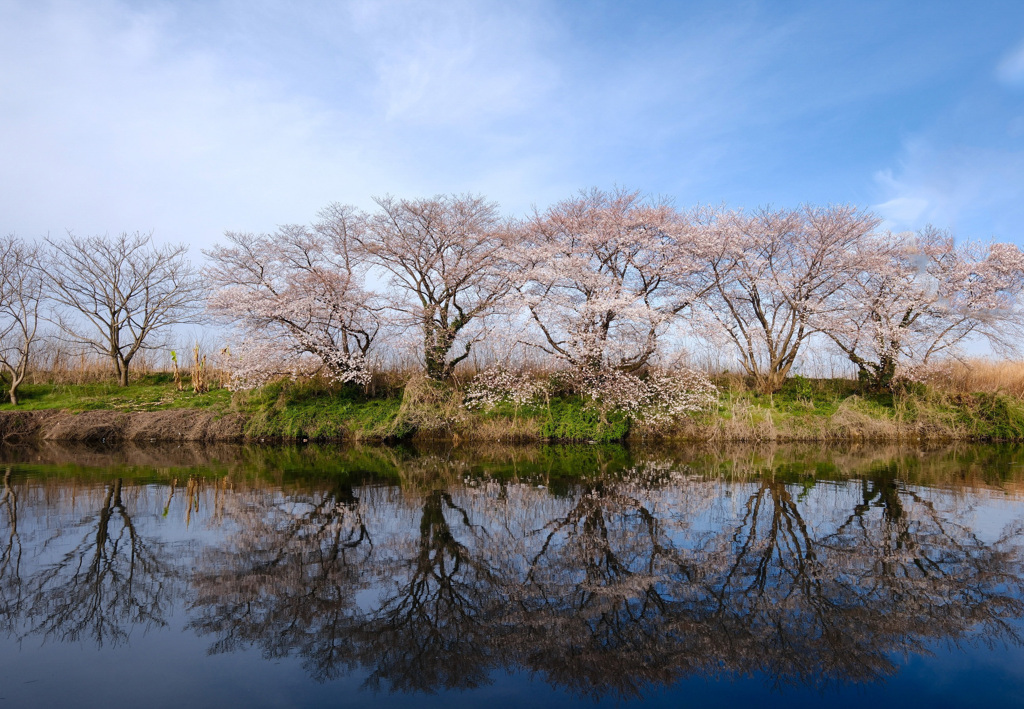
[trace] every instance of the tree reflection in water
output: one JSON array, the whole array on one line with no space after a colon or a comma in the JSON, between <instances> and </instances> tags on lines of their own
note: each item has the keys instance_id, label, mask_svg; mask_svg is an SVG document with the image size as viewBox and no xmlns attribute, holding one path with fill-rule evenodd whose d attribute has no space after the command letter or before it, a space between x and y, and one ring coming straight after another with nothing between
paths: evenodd
<instances>
[{"instance_id":1,"label":"tree reflection in water","mask_svg":"<svg viewBox=\"0 0 1024 709\"><path fill-rule=\"evenodd\" d=\"M18 529L18 498L16 489L11 484L12 472L9 466L4 472L2 497L0 495L0 512L4 520L2 543L0 547L0 631L11 633L15 631L17 620L20 616L23 608L23 587L21 574L22 552L22 544Z\"/></svg>"},{"instance_id":2,"label":"tree reflection in water","mask_svg":"<svg viewBox=\"0 0 1024 709\"><path fill-rule=\"evenodd\" d=\"M481 526L472 523L466 510L455 504L450 493L435 489L424 494L414 555L404 558L390 555L377 571L379 578L390 579L379 605L364 617L357 634L358 656L361 663L374 668L368 682L376 688L383 679L394 689L402 691L477 687L487 682L488 671L494 664L495 647L490 636L496 626L495 612L505 601L499 581L501 575L488 557L489 539ZM456 537L457 530L468 538L465 543ZM455 520L450 524L445 512Z\"/></svg>"},{"instance_id":3,"label":"tree reflection in water","mask_svg":"<svg viewBox=\"0 0 1024 709\"><path fill-rule=\"evenodd\" d=\"M304 657L306 670L319 680L334 677L353 662L350 636L354 618L360 616L356 596L371 583L364 571L373 551L373 541L363 521L360 500L349 485L339 485L326 491L285 496L275 491L255 491L250 495L235 495L226 511L240 530L226 547L211 550L193 579L197 594L194 606L199 612L190 625L201 633L212 633L218 638L210 651L229 652L256 640L269 659L296 653Z\"/></svg>"},{"instance_id":4,"label":"tree reflection in water","mask_svg":"<svg viewBox=\"0 0 1024 709\"><path fill-rule=\"evenodd\" d=\"M676 636L665 622L674 608L673 590L679 582L688 583L696 572L685 549L677 546L678 533L686 530L679 515L659 519L645 503L646 484L661 482L647 469L638 480L598 482L579 489L570 508L542 526L540 547L531 557L526 576L517 596L520 612L506 617L504 621L515 628L515 661L578 693L606 694L610 689L626 695L638 693L647 682L669 683L693 664L684 650L688 639Z\"/></svg>"},{"instance_id":5,"label":"tree reflection in water","mask_svg":"<svg viewBox=\"0 0 1024 709\"><path fill-rule=\"evenodd\" d=\"M0 628L15 638L34 636L102 645L124 643L133 629L166 627L173 612L184 610L189 628L210 640L209 651L222 654L255 645L267 658L299 657L310 677L327 681L358 670L368 687L411 693L485 686L497 671L524 672L577 695L630 697L690 676L714 678L756 674L773 686L877 681L897 672L900 655L925 652L936 643L1020 643L1024 570L1020 518L994 539L980 537L970 520L985 494L975 490L908 485L903 463L873 464L853 479L826 480L752 469L727 477L659 459L587 476L487 478L455 458L404 457L394 452L385 462L398 468L401 483L361 484L352 476L317 474L313 482L222 477L215 486L190 477L183 500L171 486L146 486L107 476L96 485L61 476L33 485L7 470L0 499ZM361 464L381 462L364 451Z\"/></svg>"},{"instance_id":6,"label":"tree reflection in water","mask_svg":"<svg viewBox=\"0 0 1024 709\"><path fill-rule=\"evenodd\" d=\"M921 492L901 486L884 473L859 484L825 485L803 503L795 495L801 488L773 479L731 484L639 469L631 476L582 485L560 499L530 485L490 484L390 495L381 492L331 505L332 521L310 522L324 505L293 505L289 523L259 523L279 516L283 499L273 493L253 493L229 555L205 560L218 571L199 573L196 630L216 635L215 651L253 642L271 656L299 653L315 678L328 679L357 665L369 671L369 684L404 691L477 687L497 668L528 670L577 694L634 696L651 684L668 684L681 677L762 674L773 685L877 680L896 671L895 655L925 651L931 640L959 642L982 635L987 641L1020 642L1010 622L1022 615L1020 530L1008 530L994 543L986 543ZM338 554L339 540L359 546L360 555Z\"/></svg>"},{"instance_id":7,"label":"tree reflection in water","mask_svg":"<svg viewBox=\"0 0 1024 709\"><path fill-rule=\"evenodd\" d=\"M163 627L179 589L176 555L161 540L139 533L124 497L124 485L118 477L103 487L80 491L76 503L90 507L90 513L75 523L57 525L34 542L32 569L3 566L4 598L16 596L20 602L5 615L9 630L66 642L87 640L99 646L125 643L133 629ZM10 500L7 515L11 539L17 539L16 497L9 487L4 500Z\"/></svg>"},{"instance_id":8,"label":"tree reflection in water","mask_svg":"<svg viewBox=\"0 0 1024 709\"><path fill-rule=\"evenodd\" d=\"M693 616L719 636L708 650L733 672L762 672L775 683L825 684L833 680L867 681L895 672L894 654L923 650L928 640L942 638L955 642L983 625L986 634L999 630L1002 637L1017 640L1006 620L1021 616L1020 554L1011 535L991 545L981 542L969 529L938 513L934 506L909 489L899 490L878 479L865 483L867 488L886 487L889 497L879 514L868 514L859 503L852 513L861 536L849 535L850 521L825 534L815 536L786 484L765 479L747 496L738 526L702 547L705 572L698 589L689 589L699 610Z\"/></svg>"}]
</instances>

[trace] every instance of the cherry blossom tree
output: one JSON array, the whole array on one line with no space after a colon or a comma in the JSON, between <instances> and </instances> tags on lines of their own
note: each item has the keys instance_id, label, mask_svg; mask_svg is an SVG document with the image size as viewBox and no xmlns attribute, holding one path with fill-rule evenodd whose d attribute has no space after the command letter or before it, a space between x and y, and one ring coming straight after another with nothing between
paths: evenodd
<instances>
[{"instance_id":1,"label":"cherry blossom tree","mask_svg":"<svg viewBox=\"0 0 1024 709\"><path fill-rule=\"evenodd\" d=\"M840 295L840 305L829 314L823 330L856 367L861 380L876 388L888 387L901 367L927 365L937 356L955 354L968 338L983 338L1001 353L1015 354L1024 331L1024 305L1019 301L1024 284L1024 253L1015 245L1002 243L982 244L973 241L957 244L950 233L929 227L915 234L886 234L866 242Z\"/></svg>"},{"instance_id":2,"label":"cherry blossom tree","mask_svg":"<svg viewBox=\"0 0 1024 709\"><path fill-rule=\"evenodd\" d=\"M356 235L355 240L363 254L389 274L393 298L390 306L407 324L420 328L423 339L422 357L427 376L435 381L449 378L457 364L468 357L473 345L482 335L478 325L495 312L509 289L510 284L504 260L506 230L495 203L473 195L441 195L429 199L407 200L387 196L375 200L379 209L367 219L367 228Z\"/></svg>"},{"instance_id":3,"label":"cherry blossom tree","mask_svg":"<svg viewBox=\"0 0 1024 709\"><path fill-rule=\"evenodd\" d=\"M666 343L682 344L675 333L694 334L737 355L740 367L764 393L778 390L811 340L832 342L873 386L886 386L900 369L958 352L964 342L981 337L1002 352L1015 352L1024 332L1024 310L1018 300L1024 285L1024 253L1011 244L955 243L951 235L931 228L916 235L878 233L876 216L846 205L752 211L700 208L684 212L634 191L590 189L514 224L503 221L496 204L474 195L442 195L427 199L378 198L372 215L338 204L329 205L313 226L286 226L269 235L227 233L228 243L207 253L212 263L205 273L216 290L209 309L240 327L246 338L229 353L236 386L256 386L275 376L325 372L342 381L367 381L367 358L383 327L414 340L402 349L396 337L374 355L399 359L416 350L430 380L446 380L471 353L484 370L467 395L469 405L490 406L503 400L520 406L547 396L551 382L513 361L512 341L541 358L553 358L573 389L603 410L616 408L637 417L666 419L715 404L715 388L698 372L665 369ZM378 296L364 286L368 276L387 276L387 292ZM501 314L507 315L508 336L496 336ZM685 316L693 331L675 330Z\"/></svg>"},{"instance_id":4,"label":"cherry blossom tree","mask_svg":"<svg viewBox=\"0 0 1024 709\"><path fill-rule=\"evenodd\" d=\"M837 307L836 295L844 287L851 271L851 262L860 244L869 238L878 223L877 217L849 206L805 207L793 210L764 208L752 213L737 211L713 213L703 226L718 245L709 262L713 287L700 303L706 334L719 336L736 350L741 367L765 393L777 390L797 360L800 349L821 327L830 308Z\"/></svg>"},{"instance_id":5,"label":"cherry blossom tree","mask_svg":"<svg viewBox=\"0 0 1024 709\"><path fill-rule=\"evenodd\" d=\"M608 368L632 373L645 367L657 351L659 337L677 315L704 290L695 286L693 275L704 270L692 247L693 233L684 217L667 202L646 200L637 192L620 189L610 192L593 189L536 214L520 226L517 249L517 285L531 319L542 335L539 347L576 370L600 371Z\"/></svg>"},{"instance_id":6,"label":"cherry blossom tree","mask_svg":"<svg viewBox=\"0 0 1024 709\"><path fill-rule=\"evenodd\" d=\"M700 374L690 371L644 373L658 352L659 341L678 316L711 286L706 276L707 233L667 202L646 199L637 191L619 189L609 192L593 189L557 204L521 223L515 257L517 287L540 339L527 342L567 365L572 386L603 411L617 408L640 418L671 417L707 406L714 397L714 387Z\"/></svg>"},{"instance_id":7,"label":"cherry blossom tree","mask_svg":"<svg viewBox=\"0 0 1024 709\"><path fill-rule=\"evenodd\" d=\"M205 252L211 262L205 273L214 290L208 306L213 313L239 327L245 338L228 359L236 387L259 386L275 376L324 373L337 380L364 383L368 380L367 356L382 325L379 298L363 287L365 267L351 252L354 237L363 227L363 216L351 207L333 205L320 214L322 220L312 227L288 225L270 234L226 233L228 243Z\"/></svg>"},{"instance_id":8,"label":"cherry blossom tree","mask_svg":"<svg viewBox=\"0 0 1024 709\"><path fill-rule=\"evenodd\" d=\"M9 378L9 398L12 405L18 405L18 389L29 372L31 351L39 338L39 326L42 306L46 291L46 285L41 269L42 254L38 246L24 241L12 234L0 240L0 366Z\"/></svg>"}]
</instances>

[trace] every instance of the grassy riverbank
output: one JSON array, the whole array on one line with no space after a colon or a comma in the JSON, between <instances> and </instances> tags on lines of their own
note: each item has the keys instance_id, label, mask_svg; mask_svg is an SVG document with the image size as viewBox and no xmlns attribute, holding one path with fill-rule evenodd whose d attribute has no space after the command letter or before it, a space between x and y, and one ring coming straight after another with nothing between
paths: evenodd
<instances>
[{"instance_id":1,"label":"grassy riverbank","mask_svg":"<svg viewBox=\"0 0 1024 709\"><path fill-rule=\"evenodd\" d=\"M720 377L716 382L720 391L717 406L667 424L649 425L617 412L601 412L575 397L559 397L539 405L515 407L506 403L488 411L467 411L457 390L416 380L373 397L349 388L326 385L318 381L278 382L254 391L233 393L221 388L197 395L188 388L180 392L167 374L145 375L126 389L112 383L64 384L29 384L22 388L22 402L16 410L109 411L124 413L193 409L217 416L232 415L241 418L243 437L255 440L344 440L431 439L514 441L565 440L605 442L619 440L872 440L925 439L1024 440L1024 401L1018 395L995 392L964 392L917 385L901 392L864 392L855 382L843 379L789 379L781 391L771 395L756 393L741 378ZM4 403L0 411L15 409Z\"/></svg>"}]
</instances>

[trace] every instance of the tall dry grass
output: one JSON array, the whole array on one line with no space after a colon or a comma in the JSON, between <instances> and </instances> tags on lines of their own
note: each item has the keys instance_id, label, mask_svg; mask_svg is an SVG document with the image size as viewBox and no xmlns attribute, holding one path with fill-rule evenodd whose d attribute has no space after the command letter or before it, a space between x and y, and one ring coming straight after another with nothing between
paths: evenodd
<instances>
[{"instance_id":1,"label":"tall dry grass","mask_svg":"<svg viewBox=\"0 0 1024 709\"><path fill-rule=\"evenodd\" d=\"M59 342L43 341L33 352L33 367L28 379L31 384L80 385L116 382L116 373L111 359L97 354L78 351ZM207 361L203 373L209 387L215 388L224 386L228 379L227 374L215 366L217 351L200 342L195 347L191 346L177 350L179 361L183 366L181 373L190 383L193 356L202 361ZM171 358L171 349L142 350L132 359L130 370L131 379L136 381L141 378L156 374L166 374L173 377L173 364Z\"/></svg>"},{"instance_id":2,"label":"tall dry grass","mask_svg":"<svg viewBox=\"0 0 1024 709\"><path fill-rule=\"evenodd\" d=\"M43 342L33 353L34 366L28 381L34 384L79 385L100 383L115 380L116 376L113 364L109 358L73 350L59 343ZM154 353L141 351L132 361L131 372L133 378L164 370Z\"/></svg>"},{"instance_id":3,"label":"tall dry grass","mask_svg":"<svg viewBox=\"0 0 1024 709\"><path fill-rule=\"evenodd\" d=\"M986 358L975 358L963 361L954 361L928 378L928 383L949 393L968 394L981 392L1000 393L1024 399L1024 361L1016 360L994 360Z\"/></svg>"}]
</instances>

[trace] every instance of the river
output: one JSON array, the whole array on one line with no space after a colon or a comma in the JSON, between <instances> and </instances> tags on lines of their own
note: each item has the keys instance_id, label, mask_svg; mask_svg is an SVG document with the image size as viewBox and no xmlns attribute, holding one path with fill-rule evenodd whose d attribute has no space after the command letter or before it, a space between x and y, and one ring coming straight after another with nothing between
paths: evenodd
<instances>
[{"instance_id":1,"label":"river","mask_svg":"<svg viewBox=\"0 0 1024 709\"><path fill-rule=\"evenodd\" d=\"M933 447L821 446L626 448L617 446L357 447L176 446L96 448L46 445L0 448L0 705L13 706L525 706L736 706L745 702L763 706L1023 706L1024 697L1024 448L957 444Z\"/></svg>"}]
</instances>

